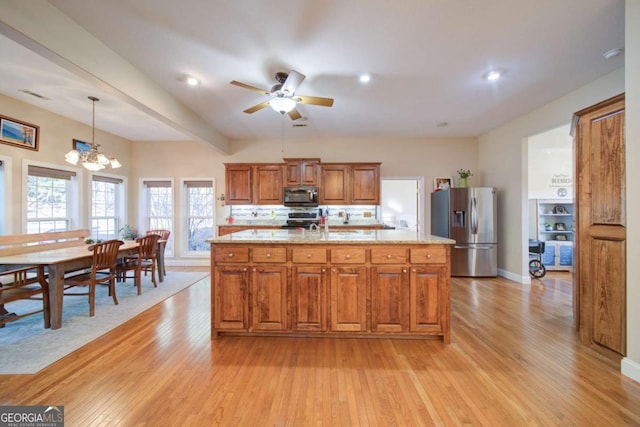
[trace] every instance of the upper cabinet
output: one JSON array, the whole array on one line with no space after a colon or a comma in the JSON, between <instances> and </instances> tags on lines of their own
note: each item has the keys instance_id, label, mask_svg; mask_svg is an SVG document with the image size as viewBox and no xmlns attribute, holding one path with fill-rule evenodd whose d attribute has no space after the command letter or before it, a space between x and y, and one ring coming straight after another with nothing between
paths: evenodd
<instances>
[{"instance_id":1,"label":"upper cabinet","mask_svg":"<svg viewBox=\"0 0 640 427\"><path fill-rule=\"evenodd\" d=\"M282 164L225 164L225 204L229 205L250 204L283 204L283 181L284 169Z\"/></svg>"},{"instance_id":2,"label":"upper cabinet","mask_svg":"<svg viewBox=\"0 0 640 427\"><path fill-rule=\"evenodd\" d=\"M285 158L285 186L318 186L320 165L320 159L303 159Z\"/></svg>"},{"instance_id":3,"label":"upper cabinet","mask_svg":"<svg viewBox=\"0 0 640 427\"><path fill-rule=\"evenodd\" d=\"M338 205L380 205L380 163L320 163L318 159L285 159L287 163L247 163L225 164L225 205L245 205L260 204L279 205L283 204L283 187L288 186L319 186L319 204Z\"/></svg>"},{"instance_id":4,"label":"upper cabinet","mask_svg":"<svg viewBox=\"0 0 640 427\"><path fill-rule=\"evenodd\" d=\"M320 204L353 204L378 205L380 202L380 163L351 163L345 164L329 163L321 164L320 199Z\"/></svg>"}]
</instances>

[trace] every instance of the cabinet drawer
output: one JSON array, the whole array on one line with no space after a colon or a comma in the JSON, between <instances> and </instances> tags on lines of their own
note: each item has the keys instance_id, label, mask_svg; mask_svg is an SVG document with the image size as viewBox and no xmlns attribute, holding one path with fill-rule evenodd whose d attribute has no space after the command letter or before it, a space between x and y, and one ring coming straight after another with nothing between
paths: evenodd
<instances>
[{"instance_id":1,"label":"cabinet drawer","mask_svg":"<svg viewBox=\"0 0 640 427\"><path fill-rule=\"evenodd\" d=\"M363 248L337 248L335 249L331 249L331 262L334 263L345 264L343 263L349 264L356 263L360 264L365 263L366 259L366 250Z\"/></svg>"},{"instance_id":2,"label":"cabinet drawer","mask_svg":"<svg viewBox=\"0 0 640 427\"><path fill-rule=\"evenodd\" d=\"M407 255L407 249L399 248L377 248L371 249L371 263L376 264L397 264L406 263L408 258Z\"/></svg>"},{"instance_id":3,"label":"cabinet drawer","mask_svg":"<svg viewBox=\"0 0 640 427\"><path fill-rule=\"evenodd\" d=\"M327 253L326 249L320 248L294 248L292 251L292 261L295 263L327 263Z\"/></svg>"},{"instance_id":4,"label":"cabinet drawer","mask_svg":"<svg viewBox=\"0 0 640 427\"><path fill-rule=\"evenodd\" d=\"M416 249L410 249L410 263L435 263L440 264L446 262L446 248L441 246L437 246L433 247L424 248Z\"/></svg>"},{"instance_id":5,"label":"cabinet drawer","mask_svg":"<svg viewBox=\"0 0 640 427\"><path fill-rule=\"evenodd\" d=\"M215 247L214 258L216 263L227 263L231 262L236 263L245 262L245 263L249 261L249 248L245 247Z\"/></svg>"},{"instance_id":6,"label":"cabinet drawer","mask_svg":"<svg viewBox=\"0 0 640 427\"><path fill-rule=\"evenodd\" d=\"M281 263L286 262L286 249L284 248L257 247L253 249L252 260L255 262L263 263L266 262L274 262Z\"/></svg>"}]
</instances>

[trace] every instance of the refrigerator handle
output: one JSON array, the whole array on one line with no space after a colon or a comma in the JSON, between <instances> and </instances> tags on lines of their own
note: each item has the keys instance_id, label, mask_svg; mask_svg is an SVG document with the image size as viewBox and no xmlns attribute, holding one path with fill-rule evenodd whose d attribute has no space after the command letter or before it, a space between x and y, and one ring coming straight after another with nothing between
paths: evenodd
<instances>
[{"instance_id":1,"label":"refrigerator handle","mask_svg":"<svg viewBox=\"0 0 640 427\"><path fill-rule=\"evenodd\" d=\"M471 223L472 231L471 229L472 234L477 234L478 232L478 224L477 205L477 201L476 197L472 197L471 200Z\"/></svg>"}]
</instances>

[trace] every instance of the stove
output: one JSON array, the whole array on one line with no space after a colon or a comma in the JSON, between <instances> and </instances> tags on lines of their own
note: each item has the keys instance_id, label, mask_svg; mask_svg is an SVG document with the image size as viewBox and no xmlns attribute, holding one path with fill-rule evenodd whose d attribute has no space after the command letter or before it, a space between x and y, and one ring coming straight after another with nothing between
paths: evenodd
<instances>
[{"instance_id":1,"label":"stove","mask_svg":"<svg viewBox=\"0 0 640 427\"><path fill-rule=\"evenodd\" d=\"M302 228L309 229L312 224L319 225L319 219L316 212L292 212L288 214L288 218L286 225L281 226L281 228Z\"/></svg>"}]
</instances>

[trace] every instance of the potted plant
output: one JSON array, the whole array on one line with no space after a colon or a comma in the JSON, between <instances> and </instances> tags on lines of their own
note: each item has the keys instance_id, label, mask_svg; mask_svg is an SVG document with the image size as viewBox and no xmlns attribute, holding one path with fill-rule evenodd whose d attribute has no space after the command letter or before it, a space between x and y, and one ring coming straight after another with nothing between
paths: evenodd
<instances>
[{"instance_id":1,"label":"potted plant","mask_svg":"<svg viewBox=\"0 0 640 427\"><path fill-rule=\"evenodd\" d=\"M460 169L457 171L459 175L459 187L465 187L469 186L467 181L469 177L473 176L472 172L469 170Z\"/></svg>"}]
</instances>

